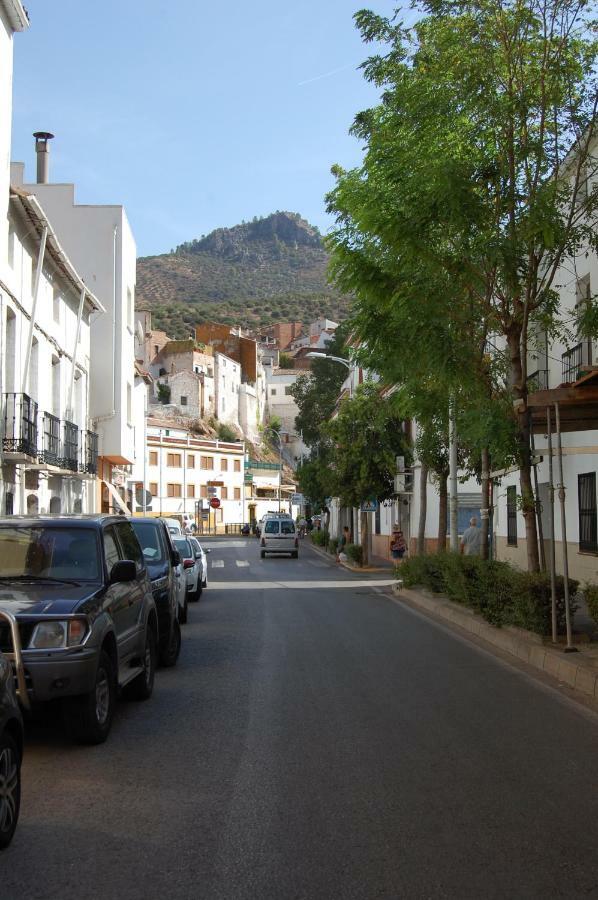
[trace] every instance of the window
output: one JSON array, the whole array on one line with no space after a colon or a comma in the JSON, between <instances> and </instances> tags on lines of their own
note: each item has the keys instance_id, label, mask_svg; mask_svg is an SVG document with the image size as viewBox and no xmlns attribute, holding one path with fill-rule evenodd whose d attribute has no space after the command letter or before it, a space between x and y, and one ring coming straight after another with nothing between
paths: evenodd
<instances>
[{"instance_id":1,"label":"window","mask_svg":"<svg viewBox=\"0 0 598 900\"><path fill-rule=\"evenodd\" d=\"M240 500L241 498L241 489L235 486L234 491L234 499L236 500Z\"/></svg>"},{"instance_id":2,"label":"window","mask_svg":"<svg viewBox=\"0 0 598 900\"><path fill-rule=\"evenodd\" d=\"M188 404L188 400L187 396L181 395L180 400L180 405L183 406L187 406Z\"/></svg>"},{"instance_id":3,"label":"window","mask_svg":"<svg viewBox=\"0 0 598 900\"><path fill-rule=\"evenodd\" d=\"M213 457L200 456L200 468L203 470L213 470L214 466L214 461Z\"/></svg>"},{"instance_id":4,"label":"window","mask_svg":"<svg viewBox=\"0 0 598 900\"><path fill-rule=\"evenodd\" d=\"M239 460L234 460L234 471L236 472L240 472L241 470L241 461Z\"/></svg>"},{"instance_id":5,"label":"window","mask_svg":"<svg viewBox=\"0 0 598 900\"><path fill-rule=\"evenodd\" d=\"M221 462L221 471L228 471L228 460L226 459L222 459Z\"/></svg>"},{"instance_id":6,"label":"window","mask_svg":"<svg viewBox=\"0 0 598 900\"><path fill-rule=\"evenodd\" d=\"M138 572L144 568L144 560L140 545L130 522L124 521L118 523L114 526L124 554L123 558L135 561Z\"/></svg>"},{"instance_id":7,"label":"window","mask_svg":"<svg viewBox=\"0 0 598 900\"><path fill-rule=\"evenodd\" d=\"M207 490L207 485L201 485L200 488L200 497L203 498L207 498L208 495Z\"/></svg>"},{"instance_id":8,"label":"window","mask_svg":"<svg viewBox=\"0 0 598 900\"><path fill-rule=\"evenodd\" d=\"M517 546L517 490L516 486L511 486L507 488L507 544L513 546Z\"/></svg>"},{"instance_id":9,"label":"window","mask_svg":"<svg viewBox=\"0 0 598 900\"><path fill-rule=\"evenodd\" d=\"M579 521L579 550L589 552L598 552L598 530L596 484L596 472L578 475L578 499Z\"/></svg>"},{"instance_id":10,"label":"window","mask_svg":"<svg viewBox=\"0 0 598 900\"><path fill-rule=\"evenodd\" d=\"M191 484L187 484L187 497L190 498L195 498L195 485Z\"/></svg>"},{"instance_id":11,"label":"window","mask_svg":"<svg viewBox=\"0 0 598 900\"><path fill-rule=\"evenodd\" d=\"M153 466L157 466L158 464L158 452L156 451L150 451L149 454L149 465Z\"/></svg>"},{"instance_id":12,"label":"window","mask_svg":"<svg viewBox=\"0 0 598 900\"><path fill-rule=\"evenodd\" d=\"M107 568L109 573L114 565L119 561L120 557L116 539L112 528L110 528L105 530L103 537L104 539L104 549Z\"/></svg>"},{"instance_id":13,"label":"window","mask_svg":"<svg viewBox=\"0 0 598 900\"><path fill-rule=\"evenodd\" d=\"M12 226L9 224L8 239L8 263L11 268L14 268L15 240L15 232Z\"/></svg>"},{"instance_id":14,"label":"window","mask_svg":"<svg viewBox=\"0 0 598 900\"><path fill-rule=\"evenodd\" d=\"M167 467L174 467L181 468L181 453L167 453Z\"/></svg>"},{"instance_id":15,"label":"window","mask_svg":"<svg viewBox=\"0 0 598 900\"><path fill-rule=\"evenodd\" d=\"M167 497L172 498L180 498L182 495L181 484L177 483L167 483Z\"/></svg>"},{"instance_id":16,"label":"window","mask_svg":"<svg viewBox=\"0 0 598 900\"><path fill-rule=\"evenodd\" d=\"M221 496L220 494L222 500L228 499L228 488L223 486L221 489Z\"/></svg>"},{"instance_id":17,"label":"window","mask_svg":"<svg viewBox=\"0 0 598 900\"><path fill-rule=\"evenodd\" d=\"M55 323L60 323L61 298L59 289L55 285L53 291L53 318Z\"/></svg>"},{"instance_id":18,"label":"window","mask_svg":"<svg viewBox=\"0 0 598 900\"><path fill-rule=\"evenodd\" d=\"M276 396L276 388L271 388L271 396Z\"/></svg>"},{"instance_id":19,"label":"window","mask_svg":"<svg viewBox=\"0 0 598 900\"><path fill-rule=\"evenodd\" d=\"M195 455L193 454L188 454L187 459L187 468L194 469L195 467Z\"/></svg>"},{"instance_id":20,"label":"window","mask_svg":"<svg viewBox=\"0 0 598 900\"><path fill-rule=\"evenodd\" d=\"M221 407L221 411L224 412L225 410L225 399L226 398L222 397Z\"/></svg>"},{"instance_id":21,"label":"window","mask_svg":"<svg viewBox=\"0 0 598 900\"><path fill-rule=\"evenodd\" d=\"M158 495L158 483L154 482L150 482L149 485L149 490L153 497L157 497Z\"/></svg>"}]
</instances>

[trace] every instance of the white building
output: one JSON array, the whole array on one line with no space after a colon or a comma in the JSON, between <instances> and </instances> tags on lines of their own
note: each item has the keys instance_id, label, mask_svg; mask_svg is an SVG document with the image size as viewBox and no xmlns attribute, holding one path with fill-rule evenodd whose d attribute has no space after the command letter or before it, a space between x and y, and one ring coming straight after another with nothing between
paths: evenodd
<instances>
[{"instance_id":1,"label":"white building","mask_svg":"<svg viewBox=\"0 0 598 900\"><path fill-rule=\"evenodd\" d=\"M60 241L83 279L105 307L106 315L94 318L91 324L90 411L99 440L98 470L102 483L99 505L103 511L124 507L115 487L115 470L124 466L124 473L135 461L134 365L134 305L136 274L136 247L124 208L120 205L76 205L74 184L47 184L47 166L39 165L49 151L47 142L38 140L36 147L38 156L38 183L24 184L24 164L12 164L11 173L12 183L22 187L38 199L52 222Z\"/></svg>"},{"instance_id":2,"label":"white building","mask_svg":"<svg viewBox=\"0 0 598 900\"><path fill-rule=\"evenodd\" d=\"M295 466L300 459L310 453L297 432L295 422L299 409L291 393L291 388L300 376L305 373L300 370L274 368L266 367L264 370L266 374L267 416L270 420L275 417L280 419L283 442L283 455L288 464Z\"/></svg>"},{"instance_id":3,"label":"white building","mask_svg":"<svg viewBox=\"0 0 598 900\"><path fill-rule=\"evenodd\" d=\"M224 354L219 352L214 352L215 374L215 404L216 414L219 421L230 425L239 428L239 397L242 381L240 364Z\"/></svg>"},{"instance_id":4,"label":"white building","mask_svg":"<svg viewBox=\"0 0 598 900\"><path fill-rule=\"evenodd\" d=\"M168 422L150 418L147 422L146 462L137 463L133 471L133 480L141 486L144 482L151 496L151 504L147 511L147 515L161 515L180 518L187 517L212 528L244 522L246 513L244 491L244 464L245 450L243 442L226 442L201 438L186 429ZM216 496L220 502L219 509L210 509L209 500ZM139 515L142 511L139 503L136 511Z\"/></svg>"}]
</instances>

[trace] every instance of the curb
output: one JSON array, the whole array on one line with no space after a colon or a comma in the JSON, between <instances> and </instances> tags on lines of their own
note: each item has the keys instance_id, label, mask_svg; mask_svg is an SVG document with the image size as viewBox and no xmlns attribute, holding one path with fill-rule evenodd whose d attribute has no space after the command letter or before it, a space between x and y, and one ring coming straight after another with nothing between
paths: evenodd
<instances>
[{"instance_id":1,"label":"curb","mask_svg":"<svg viewBox=\"0 0 598 900\"><path fill-rule=\"evenodd\" d=\"M332 555L325 550L315 545L310 541L309 545L316 553L329 561L333 565L339 565L351 572L358 573L386 573L390 576L394 576L394 569L392 568L367 566L369 567L358 566L354 566L349 563L341 561L337 563Z\"/></svg>"},{"instance_id":2,"label":"curb","mask_svg":"<svg viewBox=\"0 0 598 900\"><path fill-rule=\"evenodd\" d=\"M480 615L441 596L437 597L402 587L402 582L398 581L391 589L397 598L406 600L409 604L434 616L457 625L463 630L512 655L533 667L555 678L589 698L598 700L598 668L596 662L583 656L583 650L574 654L575 660L550 646L545 645L540 636L511 626L498 628L486 622Z\"/></svg>"}]
</instances>

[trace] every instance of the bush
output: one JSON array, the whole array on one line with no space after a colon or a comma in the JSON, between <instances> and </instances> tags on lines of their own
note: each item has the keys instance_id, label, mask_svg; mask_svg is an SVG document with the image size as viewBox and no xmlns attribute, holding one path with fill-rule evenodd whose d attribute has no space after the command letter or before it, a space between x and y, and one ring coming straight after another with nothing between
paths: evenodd
<instances>
[{"instance_id":1,"label":"bush","mask_svg":"<svg viewBox=\"0 0 598 900\"><path fill-rule=\"evenodd\" d=\"M329 542L330 536L328 531L322 529L320 530L313 530L311 533L311 539L313 543L317 546L323 547L327 547Z\"/></svg>"},{"instance_id":2,"label":"bush","mask_svg":"<svg viewBox=\"0 0 598 900\"><path fill-rule=\"evenodd\" d=\"M337 554L339 540L336 538L330 538L328 545L328 552L333 555Z\"/></svg>"},{"instance_id":3,"label":"bush","mask_svg":"<svg viewBox=\"0 0 598 900\"><path fill-rule=\"evenodd\" d=\"M217 436L219 440L227 442L239 442L239 438L237 434L233 428L226 423L219 422L217 426Z\"/></svg>"},{"instance_id":4,"label":"bush","mask_svg":"<svg viewBox=\"0 0 598 900\"><path fill-rule=\"evenodd\" d=\"M583 592L590 616L594 619L597 625L598 623L598 585L586 583L583 588Z\"/></svg>"},{"instance_id":5,"label":"bush","mask_svg":"<svg viewBox=\"0 0 598 900\"><path fill-rule=\"evenodd\" d=\"M355 544L347 544L345 548L345 552L349 559L351 559L356 565L361 566L363 565L363 549L361 545Z\"/></svg>"},{"instance_id":6,"label":"bush","mask_svg":"<svg viewBox=\"0 0 598 900\"><path fill-rule=\"evenodd\" d=\"M547 573L526 573L514 568L506 562L496 561L484 561L478 557L462 556L452 553L443 553L426 556L414 556L405 561L400 568L400 575L406 587L421 585L436 593L442 593L455 602L461 603L478 612L488 621L496 626L514 625L547 637L551 632L551 605L550 578ZM565 628L564 579L558 575L556 580L557 598L557 628L561 634ZM578 585L570 578L569 585L571 617L579 607L572 599ZM598 588L596 588L596 613L598 616Z\"/></svg>"}]
</instances>

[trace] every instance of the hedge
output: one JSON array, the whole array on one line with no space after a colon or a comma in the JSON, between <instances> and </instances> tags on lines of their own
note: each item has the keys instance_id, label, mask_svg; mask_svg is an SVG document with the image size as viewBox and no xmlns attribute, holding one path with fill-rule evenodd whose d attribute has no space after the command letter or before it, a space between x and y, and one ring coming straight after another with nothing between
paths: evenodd
<instances>
[{"instance_id":1,"label":"hedge","mask_svg":"<svg viewBox=\"0 0 598 900\"><path fill-rule=\"evenodd\" d=\"M421 585L436 593L443 593L451 600L465 605L480 613L487 621L497 626L514 625L548 637L551 633L551 601L550 578L548 573L527 573L516 569L506 562L482 560L478 557L457 555L451 552L410 557L397 568L397 577L401 578L406 587ZM564 580L562 576L556 576L557 605L557 628L560 634L565 632ZM579 583L569 578L570 609L573 617L578 607L573 598ZM598 616L598 590L595 610Z\"/></svg>"},{"instance_id":2,"label":"hedge","mask_svg":"<svg viewBox=\"0 0 598 900\"><path fill-rule=\"evenodd\" d=\"M598 585L588 584L584 584L583 591L584 597L587 605L589 614L598 626Z\"/></svg>"},{"instance_id":3,"label":"hedge","mask_svg":"<svg viewBox=\"0 0 598 900\"><path fill-rule=\"evenodd\" d=\"M359 566L363 566L363 549L361 545L355 544L347 544L345 548L345 552L349 559Z\"/></svg>"},{"instance_id":4,"label":"hedge","mask_svg":"<svg viewBox=\"0 0 598 900\"><path fill-rule=\"evenodd\" d=\"M338 545L339 541L337 538L330 538L327 549L330 554L335 555L337 554Z\"/></svg>"},{"instance_id":5,"label":"hedge","mask_svg":"<svg viewBox=\"0 0 598 900\"><path fill-rule=\"evenodd\" d=\"M314 544L322 547L327 548L330 536L329 537L329 532L323 529L318 530L312 530L311 535L311 539Z\"/></svg>"}]
</instances>

